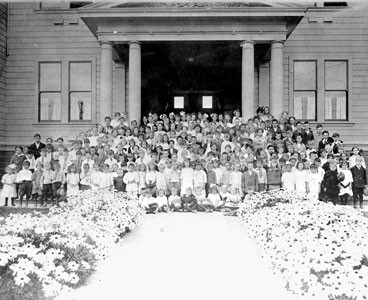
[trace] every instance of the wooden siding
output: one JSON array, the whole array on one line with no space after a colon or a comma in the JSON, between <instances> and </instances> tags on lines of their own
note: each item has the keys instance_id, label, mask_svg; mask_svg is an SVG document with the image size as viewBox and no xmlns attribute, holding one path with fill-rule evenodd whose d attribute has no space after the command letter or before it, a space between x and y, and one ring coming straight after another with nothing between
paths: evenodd
<instances>
[{"instance_id":1,"label":"wooden siding","mask_svg":"<svg viewBox=\"0 0 368 300\"><path fill-rule=\"evenodd\" d=\"M100 105L99 97L100 51L100 46L95 37L80 18L78 13L74 10L55 12L38 11L39 3L33 2L23 3L10 2L8 46L9 44L9 54L7 64L7 99L8 111L6 139L8 147L18 143L27 144L32 142L34 133L39 132L44 138L48 136L55 138L61 136L68 140L74 139L79 132L91 127L95 123L83 124L51 124L45 125L37 124L38 61L62 61L63 66L62 73L68 72L68 61L91 61L93 65L93 92L95 99L95 113L93 117L94 122L99 119L98 113ZM68 76L64 76L66 80L62 83L65 89L61 100L68 103ZM68 119L68 112L65 105L63 112L64 119ZM63 25L54 25L62 19ZM77 20L78 25L69 24Z\"/></svg>"},{"instance_id":2,"label":"wooden siding","mask_svg":"<svg viewBox=\"0 0 368 300\"><path fill-rule=\"evenodd\" d=\"M6 77L7 41L7 4L4 2L0 2L0 146L5 144L6 126Z\"/></svg>"},{"instance_id":3,"label":"wooden siding","mask_svg":"<svg viewBox=\"0 0 368 300\"><path fill-rule=\"evenodd\" d=\"M325 59L347 59L350 64L349 80L351 84L349 88L349 99L352 109L349 122L343 124L323 122L324 127L331 132L339 132L346 144L356 144L367 147L368 143L368 37L368 6L361 2L358 7L333 11L328 11L321 9L310 9L286 42L284 46L284 107L286 111L290 108L289 103L292 93L289 89L289 85L292 79L291 73L289 69L294 59L301 59L305 58L319 60L322 64ZM322 97L318 101L318 106L322 109L324 103ZM317 85L322 86L323 90L323 82L317 81ZM323 21L328 19L333 21L331 24ZM317 70L317 72L323 72L323 70ZM312 22L318 20L317 24Z\"/></svg>"}]
</instances>

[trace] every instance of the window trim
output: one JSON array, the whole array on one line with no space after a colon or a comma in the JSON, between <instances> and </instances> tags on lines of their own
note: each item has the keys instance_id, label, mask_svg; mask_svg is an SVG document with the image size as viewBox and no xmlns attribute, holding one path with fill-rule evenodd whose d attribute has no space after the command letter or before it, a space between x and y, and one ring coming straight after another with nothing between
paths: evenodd
<instances>
[{"instance_id":1,"label":"window trim","mask_svg":"<svg viewBox=\"0 0 368 300\"><path fill-rule=\"evenodd\" d=\"M50 57L49 55L40 55L35 58L34 67L34 108L33 125L68 125L72 126L81 125L95 125L97 121L96 101L97 97L97 62L100 56L94 55L74 54L72 55L64 55L62 56L58 55ZM91 89L92 97L92 103L91 101L92 109L91 113L92 119L89 121L69 121L69 106L68 99L69 77L68 70L69 62L77 62L80 61L87 61L92 63L92 85ZM48 62L52 63L57 62L61 62L61 121L39 121L39 102L40 84L39 77L40 73L39 64L42 62Z\"/></svg>"},{"instance_id":2,"label":"window trim","mask_svg":"<svg viewBox=\"0 0 368 300\"><path fill-rule=\"evenodd\" d=\"M93 64L92 60L80 60L76 61L72 60L74 61L68 61L68 123L88 123L93 121L93 111L92 107L93 103L93 91L92 93L93 87ZM72 120L71 117L71 94L74 93L84 93L91 93L91 119L89 120ZM91 67L91 77L90 79L91 89L87 91L88 90L71 90L71 64L73 64L74 63L90 63Z\"/></svg>"},{"instance_id":3,"label":"window trim","mask_svg":"<svg viewBox=\"0 0 368 300\"><path fill-rule=\"evenodd\" d=\"M325 95L326 97L326 92L345 92L346 94L346 102L347 100L346 107L346 118L344 119L332 119L324 120L329 121L335 122L346 121L344 122L349 121L349 105L350 101L349 90L350 85L349 84L349 77L350 79L349 72L349 62L348 60L340 59L324 59L323 63L324 69L323 68L324 74L324 87L323 85L324 91L324 96L323 101L325 106L326 104L326 100ZM346 89L339 89L341 90L333 89L335 90L327 89L326 86L327 81L326 78L326 62L334 62L332 61L339 62L345 62L346 64ZM324 111L324 119L325 117L326 111Z\"/></svg>"},{"instance_id":4,"label":"window trim","mask_svg":"<svg viewBox=\"0 0 368 300\"><path fill-rule=\"evenodd\" d=\"M52 123L58 123L62 122L62 81L63 73L62 62L60 61L39 61L38 64L37 83L38 83L37 102L37 118L38 122L43 124L51 122ZM60 93L60 104L61 110L60 115L60 119L56 120L41 120L41 94L44 93ZM59 64L60 66L60 90L56 91L57 90L47 91L41 91L41 65L44 64Z\"/></svg>"},{"instance_id":5,"label":"window trim","mask_svg":"<svg viewBox=\"0 0 368 300\"><path fill-rule=\"evenodd\" d=\"M334 125L339 124L354 124L353 105L354 100L353 77L352 63L353 59L352 54L325 53L321 54L310 54L297 53L288 56L288 65L289 69L288 71L289 77L288 81L289 85L288 97L289 96L288 106L289 112L294 113L294 78L293 65L294 61L307 60L317 60L317 118L316 123L321 123ZM348 99L347 112L347 120L325 120L324 84L325 80L324 63L327 60L344 60L348 62L347 71L347 88L348 86L347 95ZM318 99L323 99L323 101L318 101Z\"/></svg>"},{"instance_id":6,"label":"window trim","mask_svg":"<svg viewBox=\"0 0 368 300\"><path fill-rule=\"evenodd\" d=\"M315 110L314 114L315 118L313 119L303 119L300 121L308 121L310 122L317 121L318 117L317 112L318 114L318 65L318 61L315 59L304 59L306 60L298 59L294 59L292 65L292 72L293 76L292 77L292 88L293 86L292 93L292 99L291 99L293 107L293 115L295 115L294 109L295 93L296 92L311 92L315 93ZM295 62L314 62L315 64L315 89L311 90L304 89L302 90L296 90L294 87L295 83L295 79L294 75L295 71L294 66L295 66Z\"/></svg>"}]
</instances>

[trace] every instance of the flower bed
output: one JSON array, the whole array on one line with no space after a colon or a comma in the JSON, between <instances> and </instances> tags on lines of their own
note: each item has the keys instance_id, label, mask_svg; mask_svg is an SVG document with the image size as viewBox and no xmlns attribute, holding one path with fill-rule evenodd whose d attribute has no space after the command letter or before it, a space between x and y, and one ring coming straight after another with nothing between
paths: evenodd
<instances>
[{"instance_id":1,"label":"flower bed","mask_svg":"<svg viewBox=\"0 0 368 300\"><path fill-rule=\"evenodd\" d=\"M335 299L368 299L368 219L359 211L349 207L320 202L311 202L304 199L299 199L290 192L276 191L256 194L249 201L240 207L239 214L247 229L247 234L254 239L262 251L263 258L276 275L284 279L286 288L294 293L301 299L316 299L320 300Z\"/></svg>"},{"instance_id":2,"label":"flower bed","mask_svg":"<svg viewBox=\"0 0 368 300\"><path fill-rule=\"evenodd\" d=\"M87 191L69 198L67 203L63 203L58 207L52 207L47 214L36 212L25 214L10 214L7 218L0 218L0 294L3 299L12 300L49 299L78 286L84 282L93 271L97 261L105 258L114 244L128 231L133 229L140 221L143 211L138 203L127 198L126 194L120 193Z\"/></svg>"}]
</instances>

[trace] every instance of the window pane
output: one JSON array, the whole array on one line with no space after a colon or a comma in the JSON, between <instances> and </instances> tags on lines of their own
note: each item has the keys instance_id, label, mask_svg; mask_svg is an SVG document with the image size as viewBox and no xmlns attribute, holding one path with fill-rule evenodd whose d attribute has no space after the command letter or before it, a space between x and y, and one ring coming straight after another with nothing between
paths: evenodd
<instances>
[{"instance_id":1,"label":"window pane","mask_svg":"<svg viewBox=\"0 0 368 300\"><path fill-rule=\"evenodd\" d=\"M87 120L91 120L91 113L92 115L91 106L91 92L74 92L70 93L70 120L73 121Z\"/></svg>"},{"instance_id":2,"label":"window pane","mask_svg":"<svg viewBox=\"0 0 368 300\"><path fill-rule=\"evenodd\" d=\"M294 90L315 90L316 88L316 62L314 61L295 61L294 64Z\"/></svg>"},{"instance_id":3,"label":"window pane","mask_svg":"<svg viewBox=\"0 0 368 300\"><path fill-rule=\"evenodd\" d=\"M316 120L316 96L315 92L294 92L294 115L296 119L301 120Z\"/></svg>"},{"instance_id":4,"label":"window pane","mask_svg":"<svg viewBox=\"0 0 368 300\"><path fill-rule=\"evenodd\" d=\"M175 96L174 99L174 109L184 109L184 97L182 96Z\"/></svg>"},{"instance_id":5,"label":"window pane","mask_svg":"<svg viewBox=\"0 0 368 300\"><path fill-rule=\"evenodd\" d=\"M60 91L61 89L61 63L57 62L58 63L40 63L40 91Z\"/></svg>"},{"instance_id":6,"label":"window pane","mask_svg":"<svg viewBox=\"0 0 368 300\"><path fill-rule=\"evenodd\" d=\"M325 119L328 120L347 120L347 93L344 91L335 91L333 92L325 92Z\"/></svg>"},{"instance_id":7,"label":"window pane","mask_svg":"<svg viewBox=\"0 0 368 300\"><path fill-rule=\"evenodd\" d=\"M91 91L91 79L92 67L90 62L72 62L74 63L70 63L70 91Z\"/></svg>"},{"instance_id":8,"label":"window pane","mask_svg":"<svg viewBox=\"0 0 368 300\"><path fill-rule=\"evenodd\" d=\"M61 93L41 93L40 96L40 121L57 121L61 120Z\"/></svg>"},{"instance_id":9,"label":"window pane","mask_svg":"<svg viewBox=\"0 0 368 300\"><path fill-rule=\"evenodd\" d=\"M325 64L325 89L328 90L347 90L347 62L345 61L326 61Z\"/></svg>"},{"instance_id":10,"label":"window pane","mask_svg":"<svg viewBox=\"0 0 368 300\"><path fill-rule=\"evenodd\" d=\"M204 96L202 97L203 105L203 109L212 109L213 107L213 97L211 96Z\"/></svg>"}]
</instances>

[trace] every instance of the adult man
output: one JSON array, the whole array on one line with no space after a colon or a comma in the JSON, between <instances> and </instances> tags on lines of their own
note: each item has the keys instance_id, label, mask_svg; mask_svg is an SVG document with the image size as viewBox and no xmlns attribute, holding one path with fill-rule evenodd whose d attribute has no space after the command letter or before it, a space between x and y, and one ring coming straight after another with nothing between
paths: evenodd
<instances>
[{"instance_id":1,"label":"adult man","mask_svg":"<svg viewBox=\"0 0 368 300\"><path fill-rule=\"evenodd\" d=\"M36 158L40 157L40 150L46 147L46 145L45 144L41 142L41 135L38 133L37 132L34 136L34 143L29 146L29 149L33 151L35 159L38 159Z\"/></svg>"}]
</instances>

